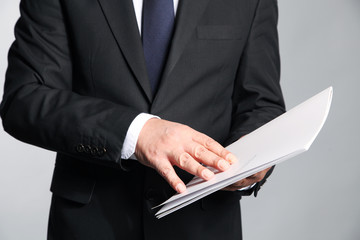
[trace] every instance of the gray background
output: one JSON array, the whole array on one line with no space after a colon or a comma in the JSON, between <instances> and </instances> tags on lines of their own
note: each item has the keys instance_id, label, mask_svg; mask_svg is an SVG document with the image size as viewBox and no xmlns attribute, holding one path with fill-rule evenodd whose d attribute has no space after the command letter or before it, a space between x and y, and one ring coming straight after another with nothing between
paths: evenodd
<instances>
[{"instance_id":1,"label":"gray background","mask_svg":"<svg viewBox=\"0 0 360 240\"><path fill-rule=\"evenodd\" d=\"M334 87L333 105L327 122L309 152L279 165L275 172L257 198L251 197L242 200L243 222L244 236L246 240L267 239L302 239L353 240L360 239L360 191L358 185L360 178L359 144L360 140L359 88L360 70L360 0L279 0L280 18L279 27L282 61L282 86L288 109L331 85ZM50 198L49 188L54 162L54 153L21 143L9 136L1 128L0 138L0 240L26 239L31 240L45 239ZM0 82L2 86L7 63L6 58L8 49L13 39L13 27L18 16L18 0L1 0L0 13Z\"/></svg>"}]
</instances>

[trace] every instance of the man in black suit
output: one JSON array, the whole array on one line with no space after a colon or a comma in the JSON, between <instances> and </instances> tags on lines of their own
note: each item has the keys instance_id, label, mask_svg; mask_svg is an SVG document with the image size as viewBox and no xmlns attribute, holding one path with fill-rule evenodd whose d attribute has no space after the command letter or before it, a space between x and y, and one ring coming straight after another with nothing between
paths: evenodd
<instances>
[{"instance_id":1,"label":"man in black suit","mask_svg":"<svg viewBox=\"0 0 360 240\"><path fill-rule=\"evenodd\" d=\"M21 17L16 26L16 40L10 49L9 62L1 111L4 129L19 140L57 152L57 156L51 189L53 193L49 222L48 239L241 239L241 225L239 201L242 195L257 191L271 171L267 169L211 195L160 220L155 219L152 207L174 194L185 190L185 183L195 175L209 180L213 175L201 163L225 171L236 158L222 147L227 145L284 112L284 104L279 84L280 68L277 31L277 0L181 0L174 5L176 15L168 48L164 53L165 59L155 84L152 79L151 60L147 56L141 24L148 23L141 21L142 0L22 0L21 5ZM244 191L237 190L256 183L251 189ZM131 160L133 153L137 160Z\"/></svg>"}]
</instances>

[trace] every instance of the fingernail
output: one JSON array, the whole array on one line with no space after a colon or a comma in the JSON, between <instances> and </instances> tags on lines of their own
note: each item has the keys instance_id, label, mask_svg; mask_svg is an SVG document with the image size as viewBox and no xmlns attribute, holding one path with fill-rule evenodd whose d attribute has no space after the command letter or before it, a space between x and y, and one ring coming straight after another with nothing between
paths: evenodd
<instances>
[{"instance_id":1,"label":"fingernail","mask_svg":"<svg viewBox=\"0 0 360 240\"><path fill-rule=\"evenodd\" d=\"M203 178L206 179L211 179L214 175L214 173L208 169L204 169L202 172Z\"/></svg>"},{"instance_id":2,"label":"fingernail","mask_svg":"<svg viewBox=\"0 0 360 240\"><path fill-rule=\"evenodd\" d=\"M230 166L230 165L227 161L223 160L220 160L218 163L218 167L222 170L227 170Z\"/></svg>"},{"instance_id":3,"label":"fingernail","mask_svg":"<svg viewBox=\"0 0 360 240\"><path fill-rule=\"evenodd\" d=\"M186 190L186 186L184 184L180 183L176 185L176 191L180 193L184 192Z\"/></svg>"},{"instance_id":4,"label":"fingernail","mask_svg":"<svg viewBox=\"0 0 360 240\"><path fill-rule=\"evenodd\" d=\"M232 164L233 164L238 161L238 160L234 154L230 153L226 156L226 161L227 159L229 163Z\"/></svg>"}]
</instances>

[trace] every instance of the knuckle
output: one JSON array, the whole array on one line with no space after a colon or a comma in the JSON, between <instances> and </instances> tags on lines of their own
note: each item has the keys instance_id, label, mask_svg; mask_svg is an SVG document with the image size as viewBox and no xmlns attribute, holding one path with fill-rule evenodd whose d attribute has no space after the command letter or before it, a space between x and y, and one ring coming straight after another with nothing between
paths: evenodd
<instances>
[{"instance_id":1,"label":"knuckle","mask_svg":"<svg viewBox=\"0 0 360 240\"><path fill-rule=\"evenodd\" d=\"M252 175L248 177L247 178L247 179L252 180L256 180L258 177L258 173Z\"/></svg>"},{"instance_id":2,"label":"knuckle","mask_svg":"<svg viewBox=\"0 0 360 240\"><path fill-rule=\"evenodd\" d=\"M228 149L223 148L220 153L220 155L224 157L225 159L230 153L230 151L226 150Z\"/></svg>"},{"instance_id":3,"label":"knuckle","mask_svg":"<svg viewBox=\"0 0 360 240\"><path fill-rule=\"evenodd\" d=\"M233 184L233 187L240 188L243 186L244 186L244 181L242 180L240 181L239 181Z\"/></svg>"},{"instance_id":4,"label":"knuckle","mask_svg":"<svg viewBox=\"0 0 360 240\"><path fill-rule=\"evenodd\" d=\"M191 160L191 158L189 154L187 153L183 153L179 156L179 160L178 162L180 167L183 168L187 166L188 166L188 165Z\"/></svg>"},{"instance_id":5,"label":"knuckle","mask_svg":"<svg viewBox=\"0 0 360 240\"><path fill-rule=\"evenodd\" d=\"M257 177L251 180L253 181L251 182L255 183L259 182L263 179L259 177Z\"/></svg>"},{"instance_id":6,"label":"knuckle","mask_svg":"<svg viewBox=\"0 0 360 240\"><path fill-rule=\"evenodd\" d=\"M172 127L169 127L165 129L165 134L166 138L175 138L177 135L177 131L176 129Z\"/></svg>"},{"instance_id":7,"label":"knuckle","mask_svg":"<svg viewBox=\"0 0 360 240\"><path fill-rule=\"evenodd\" d=\"M250 179L250 180L254 182L257 182L261 179L257 176L255 176Z\"/></svg>"},{"instance_id":8,"label":"knuckle","mask_svg":"<svg viewBox=\"0 0 360 240\"><path fill-rule=\"evenodd\" d=\"M158 158L160 154L160 150L159 149L155 147L152 147L148 149L148 154L150 158L152 158L157 159Z\"/></svg>"},{"instance_id":9,"label":"knuckle","mask_svg":"<svg viewBox=\"0 0 360 240\"><path fill-rule=\"evenodd\" d=\"M259 174L260 173L256 173L251 176L254 178L258 178Z\"/></svg>"},{"instance_id":10,"label":"knuckle","mask_svg":"<svg viewBox=\"0 0 360 240\"><path fill-rule=\"evenodd\" d=\"M197 167L196 171L196 175L199 176L203 176L203 174L202 174L205 169L205 167L203 167L200 165L201 166Z\"/></svg>"},{"instance_id":11,"label":"knuckle","mask_svg":"<svg viewBox=\"0 0 360 240\"><path fill-rule=\"evenodd\" d=\"M194 130L190 127L186 125L181 125L181 127L179 129L183 135L184 136L187 138L192 138L193 134L194 134Z\"/></svg>"},{"instance_id":12,"label":"knuckle","mask_svg":"<svg viewBox=\"0 0 360 240\"><path fill-rule=\"evenodd\" d=\"M215 145L216 142L214 142L216 141L211 138L207 138L205 141L205 146L208 148L210 148Z\"/></svg>"},{"instance_id":13,"label":"knuckle","mask_svg":"<svg viewBox=\"0 0 360 240\"><path fill-rule=\"evenodd\" d=\"M259 182L263 180L264 176L262 175L261 175L257 177L256 181Z\"/></svg>"},{"instance_id":14,"label":"knuckle","mask_svg":"<svg viewBox=\"0 0 360 240\"><path fill-rule=\"evenodd\" d=\"M206 152L206 149L202 146L198 146L195 148L195 152L194 154L196 158L201 158L203 157L205 152Z\"/></svg>"},{"instance_id":15,"label":"knuckle","mask_svg":"<svg viewBox=\"0 0 360 240\"><path fill-rule=\"evenodd\" d=\"M170 178L172 170L171 167L164 167L158 170L158 171L162 177L163 176L165 178Z\"/></svg>"},{"instance_id":16,"label":"knuckle","mask_svg":"<svg viewBox=\"0 0 360 240\"><path fill-rule=\"evenodd\" d=\"M192 131L192 128L186 125L180 125L182 129L182 131Z\"/></svg>"},{"instance_id":17,"label":"knuckle","mask_svg":"<svg viewBox=\"0 0 360 240\"><path fill-rule=\"evenodd\" d=\"M259 182L260 181L264 178L265 174L259 173L257 173L253 175L253 179L255 182Z\"/></svg>"}]
</instances>

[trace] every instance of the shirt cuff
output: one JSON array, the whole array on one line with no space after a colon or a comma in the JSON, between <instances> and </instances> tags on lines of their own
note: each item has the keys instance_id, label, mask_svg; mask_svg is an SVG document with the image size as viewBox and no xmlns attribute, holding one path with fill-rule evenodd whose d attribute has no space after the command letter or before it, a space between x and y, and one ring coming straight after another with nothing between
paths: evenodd
<instances>
[{"instance_id":1,"label":"shirt cuff","mask_svg":"<svg viewBox=\"0 0 360 240\"><path fill-rule=\"evenodd\" d=\"M244 187L240 189L237 190L239 191L244 191L248 190L252 188L257 184L255 183L251 185L250 186Z\"/></svg>"},{"instance_id":2,"label":"shirt cuff","mask_svg":"<svg viewBox=\"0 0 360 240\"><path fill-rule=\"evenodd\" d=\"M130 125L125 138L121 152L121 158L124 159L128 159L133 158L131 159L136 159L134 154L138 138L141 130L147 121L152 118L156 118L160 119L159 117L151 114L144 113L140 113L132 122Z\"/></svg>"}]
</instances>

